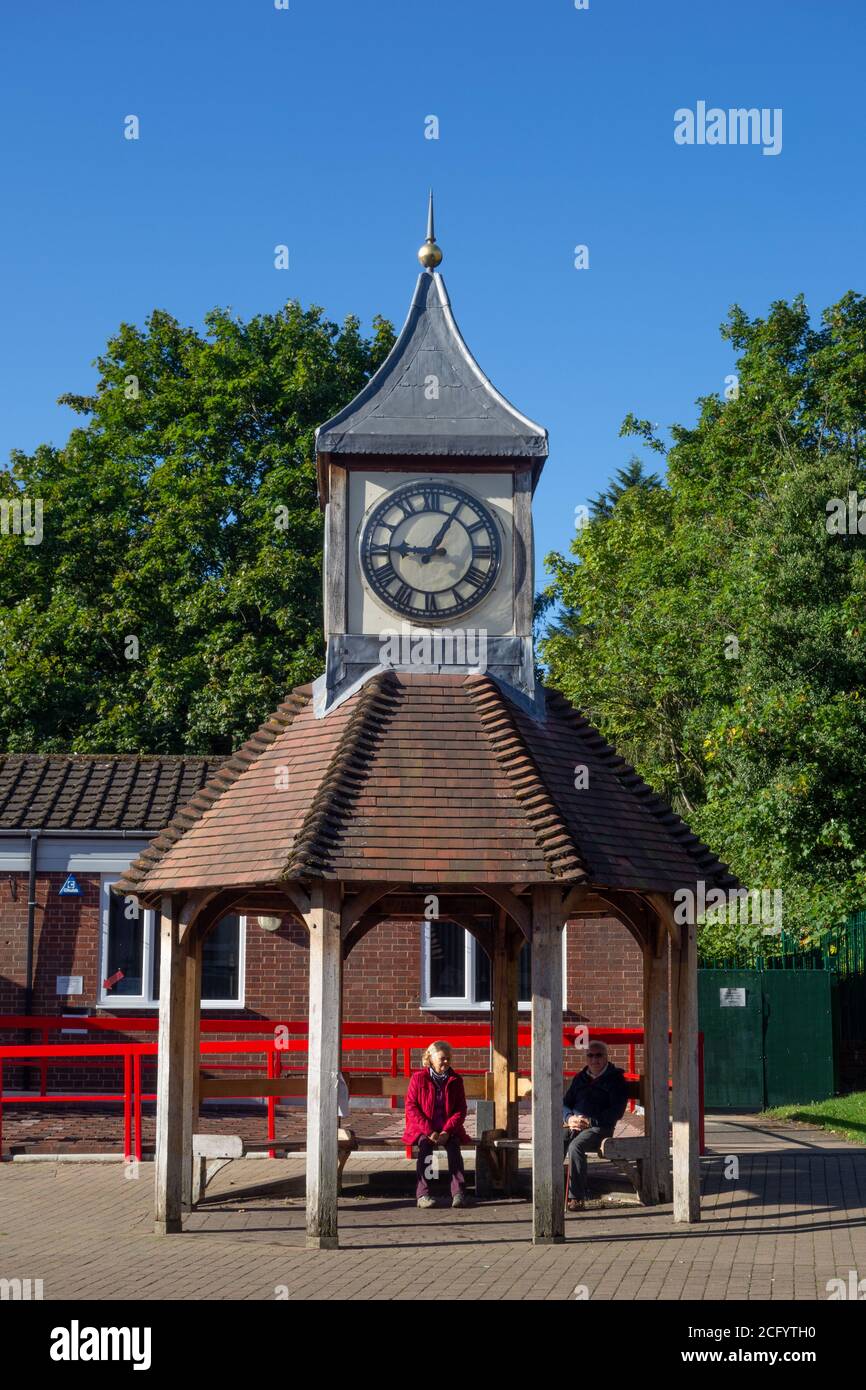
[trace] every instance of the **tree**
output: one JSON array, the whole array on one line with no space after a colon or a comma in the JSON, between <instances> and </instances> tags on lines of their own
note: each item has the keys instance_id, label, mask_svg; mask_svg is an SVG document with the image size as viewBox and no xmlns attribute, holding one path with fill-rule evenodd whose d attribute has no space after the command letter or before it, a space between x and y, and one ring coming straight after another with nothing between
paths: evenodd
<instances>
[{"instance_id":1,"label":"tree","mask_svg":"<svg viewBox=\"0 0 866 1390\"><path fill-rule=\"evenodd\" d=\"M590 516L594 519L610 517L617 503L630 488L639 488L650 491L661 486L661 481L656 473L647 474L642 460L638 456L633 456L626 467L618 469L608 488L600 493L595 499L591 499L589 504Z\"/></svg>"},{"instance_id":2,"label":"tree","mask_svg":"<svg viewBox=\"0 0 866 1390\"><path fill-rule=\"evenodd\" d=\"M377 318L367 339L352 316L340 328L292 301L277 313L256 316L246 323L219 309L208 315L203 335L156 310L142 329L124 323L97 362L100 378L94 395L60 398L86 420L60 449L44 443L31 454L14 451L9 472L0 476L0 502L35 501L41 502L43 539L32 545L9 523L0 532L0 742L10 751L228 752L247 736L293 685L317 675L322 665L321 610L322 525L316 498L314 428L355 395L383 359L393 340L392 326Z\"/></svg>"},{"instance_id":3,"label":"tree","mask_svg":"<svg viewBox=\"0 0 866 1390\"><path fill-rule=\"evenodd\" d=\"M766 318L750 319L736 306L722 330L738 353L736 391L702 398L696 426L672 426L665 486L646 492L631 488L589 522L572 544L573 557L549 556L552 579L545 600L562 605L569 621L551 630L541 649L552 679L583 707L747 885L783 891L785 925L809 939L866 899L866 782L859 770L866 733L866 525L836 533L830 523L838 500L866 496L866 299L850 292L812 327L804 301L774 303ZM623 429L658 450L665 450L648 423L628 416Z\"/></svg>"}]
</instances>

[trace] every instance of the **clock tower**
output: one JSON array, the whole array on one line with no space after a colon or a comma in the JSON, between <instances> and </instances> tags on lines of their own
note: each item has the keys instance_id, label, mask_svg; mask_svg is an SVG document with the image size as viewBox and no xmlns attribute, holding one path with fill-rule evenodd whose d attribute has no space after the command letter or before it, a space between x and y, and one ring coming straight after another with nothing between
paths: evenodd
<instances>
[{"instance_id":1,"label":"clock tower","mask_svg":"<svg viewBox=\"0 0 866 1390\"><path fill-rule=\"evenodd\" d=\"M388 357L357 397L316 432L320 502L325 510L324 612L327 649L326 670L314 688L316 714L323 715L384 667L458 674L485 669L522 704L536 706L532 636L533 584L532 496L548 451L546 430L516 410L493 386L471 354L454 319L444 281L437 269L443 255L435 242L431 194L426 239L418 254L422 267L405 323Z\"/></svg>"}]
</instances>

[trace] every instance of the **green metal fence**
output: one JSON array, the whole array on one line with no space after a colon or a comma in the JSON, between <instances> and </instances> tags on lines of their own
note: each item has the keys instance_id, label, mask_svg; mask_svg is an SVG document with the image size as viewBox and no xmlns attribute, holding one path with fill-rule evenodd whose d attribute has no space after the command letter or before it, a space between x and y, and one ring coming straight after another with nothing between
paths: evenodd
<instances>
[{"instance_id":1,"label":"green metal fence","mask_svg":"<svg viewBox=\"0 0 866 1390\"><path fill-rule=\"evenodd\" d=\"M778 937L769 939L763 951L755 947L745 947L733 954L717 955L702 951L699 944L699 967L716 969L783 970L833 970L838 976L866 978L866 910L851 915L844 923L827 931L816 946L805 948L801 946L797 934L783 930Z\"/></svg>"},{"instance_id":2,"label":"green metal fence","mask_svg":"<svg viewBox=\"0 0 866 1390\"><path fill-rule=\"evenodd\" d=\"M760 995L765 1022L769 999L774 1002L774 1016L777 1023L789 1009L792 1015L791 1038L796 1038L796 1014L808 1016L809 1011L826 1012L804 978L802 988L786 986L781 997L761 981L782 977L777 972L822 973L833 1014L833 1040L828 1050L836 1056L836 1043L841 1044L843 1058L857 1055L866 1045L866 910L852 914L845 922L823 934L820 943L808 948L801 947L797 934L783 931L778 937L768 939L763 949L752 947L724 956L699 951L703 1011L709 1020L714 1012L714 990L729 982L718 972L750 972L756 1003ZM754 1070L747 1085L720 1050L720 1061L724 1066L724 1085L745 1097L763 1086L765 1097L779 1089L779 1070L774 1059L776 1047L771 1037L772 1048L762 1047L764 1061L759 1067L759 1050L754 1047L750 1064ZM780 1070L801 1075L809 1069L805 1057L793 1066L793 1043L788 1043L787 1039L778 1056L785 1061ZM748 1010L740 1015L726 1010L716 1023L731 1026L735 1020L738 1033L746 1028L750 1017ZM745 986L745 976L735 978ZM727 1098L718 1104L733 1103Z\"/></svg>"}]
</instances>

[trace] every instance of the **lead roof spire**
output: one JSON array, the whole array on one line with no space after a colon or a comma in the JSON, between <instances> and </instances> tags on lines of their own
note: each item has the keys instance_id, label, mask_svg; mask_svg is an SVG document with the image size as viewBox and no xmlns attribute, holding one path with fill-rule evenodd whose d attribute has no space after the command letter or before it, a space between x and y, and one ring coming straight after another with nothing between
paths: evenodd
<instances>
[{"instance_id":1,"label":"lead roof spire","mask_svg":"<svg viewBox=\"0 0 866 1390\"><path fill-rule=\"evenodd\" d=\"M427 234L425 242L418 252L418 258L423 267L431 272L441 263L443 256L441 249L435 242L434 229L433 195L431 187L429 191L428 205Z\"/></svg>"}]
</instances>

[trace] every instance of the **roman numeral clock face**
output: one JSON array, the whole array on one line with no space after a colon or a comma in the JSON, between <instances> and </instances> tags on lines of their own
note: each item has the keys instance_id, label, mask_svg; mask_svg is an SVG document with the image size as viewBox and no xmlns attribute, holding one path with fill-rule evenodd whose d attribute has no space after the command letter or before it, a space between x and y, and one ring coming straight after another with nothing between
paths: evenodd
<instances>
[{"instance_id":1,"label":"roman numeral clock face","mask_svg":"<svg viewBox=\"0 0 866 1390\"><path fill-rule=\"evenodd\" d=\"M420 482L401 485L381 500L368 516L360 538L360 562L365 581L381 603L398 614L424 623L454 620L479 604L494 587L502 560L499 533L493 515L479 499L452 483Z\"/></svg>"}]
</instances>

